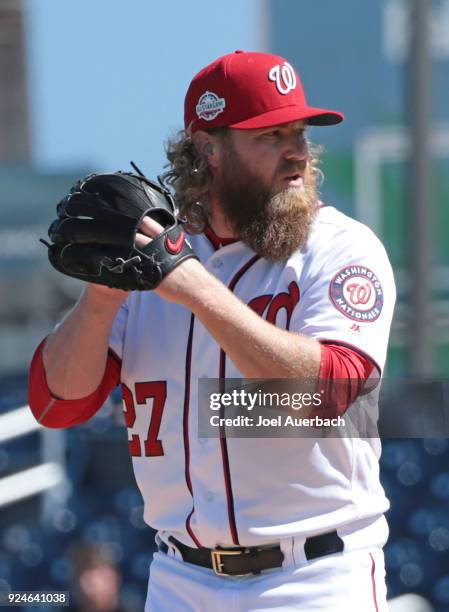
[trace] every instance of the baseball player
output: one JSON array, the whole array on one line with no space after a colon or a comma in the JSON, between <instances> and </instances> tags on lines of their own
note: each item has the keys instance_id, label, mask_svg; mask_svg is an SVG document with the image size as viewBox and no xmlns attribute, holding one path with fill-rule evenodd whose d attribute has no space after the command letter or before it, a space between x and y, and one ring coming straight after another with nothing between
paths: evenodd
<instances>
[{"instance_id":1,"label":"baseball player","mask_svg":"<svg viewBox=\"0 0 449 612\"><path fill-rule=\"evenodd\" d=\"M379 481L380 442L375 437L321 436L289 437L200 437L198 433L199 379L278 379L349 380L346 399L324 406L324 415L344 416L362 389L378 381L384 365L395 298L394 278L385 250L370 229L318 200L317 183L320 177L316 154L307 137L308 125L327 126L342 122L342 113L308 105L297 71L284 58L269 54L238 51L215 60L194 77L185 97L185 128L167 147L169 165L163 181L173 189L183 228L167 225L168 215L126 212L125 224L100 221L114 196L107 180L133 190L139 179L133 175L97 175L80 182L58 208L59 219L51 228L50 260L60 271L89 281L73 309L37 349L31 365L29 399L35 417L47 427L68 427L85 421L98 410L113 387L121 383L124 415L136 480L143 497L145 521L157 530L157 549L151 566L146 611L260 610L349 611L379 612L387 610L382 548L389 532L383 515L389 505ZM133 216L136 229L132 253L111 262L112 247L92 274L85 273L94 258ZM120 192L114 218L137 199ZM92 214L86 210L101 210L93 230L82 231ZM177 258L170 268L147 269L168 256ZM141 197L154 197L155 186L149 182L142 186Z\"/></svg>"}]
</instances>

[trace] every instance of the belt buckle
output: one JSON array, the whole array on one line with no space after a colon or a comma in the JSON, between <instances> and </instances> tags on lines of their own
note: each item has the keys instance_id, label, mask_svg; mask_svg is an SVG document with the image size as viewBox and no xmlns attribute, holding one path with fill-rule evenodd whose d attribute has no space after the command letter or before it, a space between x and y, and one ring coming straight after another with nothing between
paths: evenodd
<instances>
[{"instance_id":1,"label":"belt buckle","mask_svg":"<svg viewBox=\"0 0 449 612\"><path fill-rule=\"evenodd\" d=\"M221 576L229 576L229 574L223 571L223 561L221 560L221 556L234 556L243 554L244 550L228 550L225 549L221 550L211 550L212 563L213 569L216 575ZM234 576L244 576L249 574L245 573L243 574L231 574Z\"/></svg>"}]
</instances>

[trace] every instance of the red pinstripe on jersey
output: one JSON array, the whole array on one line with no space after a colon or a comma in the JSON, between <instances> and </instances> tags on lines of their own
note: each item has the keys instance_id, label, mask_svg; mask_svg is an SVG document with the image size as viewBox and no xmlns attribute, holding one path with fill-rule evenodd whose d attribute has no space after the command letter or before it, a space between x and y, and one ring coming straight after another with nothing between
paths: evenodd
<instances>
[{"instance_id":1,"label":"red pinstripe on jersey","mask_svg":"<svg viewBox=\"0 0 449 612\"><path fill-rule=\"evenodd\" d=\"M239 542L238 533L236 524L232 485L227 444L224 427L220 427L220 439L222 458L224 476L227 498L228 518L230 531L233 543L238 546ZM261 257L257 255L251 258L234 276L230 283L228 288L233 291L238 282L243 276ZM226 376L226 353L221 349L220 356L219 376L220 380L224 380Z\"/></svg>"},{"instance_id":2,"label":"red pinstripe on jersey","mask_svg":"<svg viewBox=\"0 0 449 612\"><path fill-rule=\"evenodd\" d=\"M186 529L196 546L201 547L202 545L194 533L191 524L191 518L194 512L193 492L190 471L190 456L189 433L189 426L190 396L191 368L192 347L195 316L192 313L191 318L186 352L185 367L185 386L183 420L183 433L185 456L185 477L188 489L192 497L192 509L186 520Z\"/></svg>"},{"instance_id":3,"label":"red pinstripe on jersey","mask_svg":"<svg viewBox=\"0 0 449 612\"><path fill-rule=\"evenodd\" d=\"M376 590L375 571L375 561L373 555L369 552L370 556L372 565L371 568L371 572L372 592L375 609L376 612L379 612Z\"/></svg>"}]
</instances>

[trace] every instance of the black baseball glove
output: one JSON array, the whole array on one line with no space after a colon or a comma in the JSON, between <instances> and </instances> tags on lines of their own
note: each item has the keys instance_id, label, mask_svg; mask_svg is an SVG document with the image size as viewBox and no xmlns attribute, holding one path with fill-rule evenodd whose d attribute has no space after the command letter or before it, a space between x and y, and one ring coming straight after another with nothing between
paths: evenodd
<instances>
[{"instance_id":1,"label":"black baseball glove","mask_svg":"<svg viewBox=\"0 0 449 612\"><path fill-rule=\"evenodd\" d=\"M176 208L171 194L162 187L143 176L131 173L117 172L109 174L91 174L77 182L66 197L61 200L57 207L58 218L52 223L48 231L52 244L42 241L47 246L50 263L61 273L89 282L126 290L152 290L178 265L185 260L196 256L186 240L184 232L176 216ZM145 216L149 216L165 228L163 232L142 249L134 245L137 228Z\"/></svg>"}]
</instances>

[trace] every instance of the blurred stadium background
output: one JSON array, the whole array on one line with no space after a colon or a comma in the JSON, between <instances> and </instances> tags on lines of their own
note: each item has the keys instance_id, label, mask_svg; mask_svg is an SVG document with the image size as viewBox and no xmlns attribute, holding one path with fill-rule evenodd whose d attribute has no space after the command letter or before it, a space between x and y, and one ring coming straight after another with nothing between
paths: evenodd
<instances>
[{"instance_id":1,"label":"blurred stadium background","mask_svg":"<svg viewBox=\"0 0 449 612\"><path fill-rule=\"evenodd\" d=\"M303 3L295 0L229 0L221 5L116 0L0 0L0 590L70 590L74 598L79 578L77 549L94 550L120 577L121 610L142 610L152 553L153 535L142 519L142 502L130 469L119 395L115 393L92 421L68 431L46 431L37 427L26 408L26 371L35 347L80 292L80 285L49 269L44 248L37 239L44 236L58 200L76 179L92 170L127 168L131 158L153 177L163 169L163 141L171 130L181 126L183 96L191 76L211 59L235 49L264 50L287 56L300 72L311 102L345 111L348 121L341 127L313 132L311 138L328 149L323 155L323 199L369 225L380 235L394 265L399 294L386 374L390 380L422 373L445 380L449 373L449 0L422 0L428 11L428 197L421 204L430 220L430 262L425 297L428 352L416 363L416 311L414 298L421 290L420 279L412 274L416 237L411 216L413 145L413 67L417 60L412 36L412 7L421 0L358 1ZM449 611L449 444L447 439L386 439L381 463L381 477L391 502L388 516L391 532L385 553L390 598L411 591L427 598L437 612Z\"/></svg>"}]
</instances>

